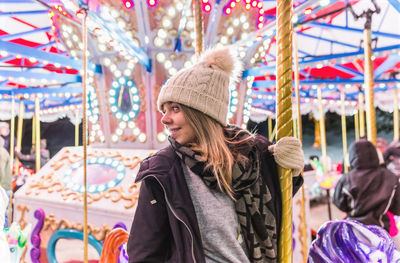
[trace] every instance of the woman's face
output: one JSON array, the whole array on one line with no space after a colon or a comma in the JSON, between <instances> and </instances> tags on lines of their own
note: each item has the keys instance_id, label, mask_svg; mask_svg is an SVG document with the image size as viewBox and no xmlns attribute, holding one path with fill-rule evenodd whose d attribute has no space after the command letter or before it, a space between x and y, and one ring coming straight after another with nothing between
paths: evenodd
<instances>
[{"instance_id":1,"label":"woman's face","mask_svg":"<svg viewBox=\"0 0 400 263\"><path fill-rule=\"evenodd\" d=\"M180 104L172 102L166 102L162 107L163 116L161 120L165 127L170 133L170 136L174 138L179 144L184 145L191 143L195 141L195 135L193 130L189 123L186 119L182 110Z\"/></svg>"}]
</instances>

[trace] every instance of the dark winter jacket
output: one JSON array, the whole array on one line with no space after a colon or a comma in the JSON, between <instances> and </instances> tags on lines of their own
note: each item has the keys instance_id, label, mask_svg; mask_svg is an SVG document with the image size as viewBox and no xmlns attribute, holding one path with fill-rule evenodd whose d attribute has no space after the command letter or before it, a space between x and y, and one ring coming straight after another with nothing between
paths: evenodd
<instances>
[{"instance_id":1,"label":"dark winter jacket","mask_svg":"<svg viewBox=\"0 0 400 263\"><path fill-rule=\"evenodd\" d=\"M388 231L390 224L386 212L389 211L396 215L400 215L400 190L398 178L386 168L379 165L379 161L376 149L373 144L368 141L363 139L352 144L349 151L350 163L352 170L341 177L335 189L333 200L334 204L341 210L347 213L347 218L355 220L367 225L377 225L383 227Z\"/></svg>"},{"instance_id":2,"label":"dark winter jacket","mask_svg":"<svg viewBox=\"0 0 400 263\"><path fill-rule=\"evenodd\" d=\"M171 146L169 146L143 161L135 181L141 181L140 195L131 230L127 248L130 262L144 262L205 263L205 256L203 250L199 228L194 208L185 179L180 159ZM280 188L276 164L272 155L268 152L267 148L270 143L261 136L257 136L257 144L260 154L260 167L262 175L271 192L272 200L268 206L276 217L277 229L280 229L282 210ZM303 182L303 178L299 176L293 179L293 195L299 189Z\"/></svg>"}]
</instances>

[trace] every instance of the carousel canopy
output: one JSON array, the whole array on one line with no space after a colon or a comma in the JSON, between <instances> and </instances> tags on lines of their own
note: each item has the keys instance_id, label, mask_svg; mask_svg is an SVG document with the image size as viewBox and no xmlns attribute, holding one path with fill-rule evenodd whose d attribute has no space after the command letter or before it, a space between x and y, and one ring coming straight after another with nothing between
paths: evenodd
<instances>
[{"instance_id":1,"label":"carousel canopy","mask_svg":"<svg viewBox=\"0 0 400 263\"><path fill-rule=\"evenodd\" d=\"M171 75L181 68L190 66L195 59L194 52L195 35L192 1L177 0L171 1L143 0L139 1L125 0L114 1L104 0L10 0L0 0L0 98L1 102L0 119L10 119L10 104L13 97L16 104L23 100L26 117L30 117L34 110L34 100L39 98L43 119L53 120L74 110L82 104L82 55L81 22L82 8L87 9L89 73L89 101L93 116L99 113L96 92L102 86L111 86L115 78L142 78L144 85L159 86ZM375 88L375 105L386 111L393 111L393 91L398 83L400 64L399 26L400 22L400 2L393 0L381 0L377 1L359 0L332 1L328 0L293 1L293 23L297 38L300 74L301 113L317 111L316 87L321 85L325 110L340 111L340 90L344 88L346 96L346 113L351 115L358 106L358 94L363 91L364 59L363 30L370 23L372 35L373 64ZM236 47L246 66L243 76L247 81L247 92L232 92L232 116L238 106L245 107L243 113L249 117L273 115L275 110L276 16L276 1L242 0L202 0L202 7L204 27L204 47L232 44ZM95 79L108 75L101 84Z\"/></svg>"}]
</instances>

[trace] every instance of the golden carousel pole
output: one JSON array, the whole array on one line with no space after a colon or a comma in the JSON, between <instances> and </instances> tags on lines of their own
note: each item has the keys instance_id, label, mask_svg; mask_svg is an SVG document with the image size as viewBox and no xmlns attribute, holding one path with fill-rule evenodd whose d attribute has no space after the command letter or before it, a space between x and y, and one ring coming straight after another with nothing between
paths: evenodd
<instances>
[{"instance_id":1,"label":"golden carousel pole","mask_svg":"<svg viewBox=\"0 0 400 263\"><path fill-rule=\"evenodd\" d=\"M294 73L295 81L296 102L297 108L297 137L302 143L302 121L300 107L300 96L299 92L300 88L299 77L299 73L298 50L298 46L297 35L294 31L293 39L294 47L294 54L295 64L294 62L295 70L295 75ZM299 233L300 233L299 237L301 245L301 253L303 257L303 262L306 263L307 261L307 254L308 250L307 243L307 232L306 219L306 215L305 202L306 204L305 194L304 183L301 188L300 211L300 220ZM303 176L303 169L301 172L301 176Z\"/></svg>"},{"instance_id":2,"label":"golden carousel pole","mask_svg":"<svg viewBox=\"0 0 400 263\"><path fill-rule=\"evenodd\" d=\"M358 95L359 109L359 137L364 137L365 135L365 122L364 105L364 96L360 86L359 97Z\"/></svg>"},{"instance_id":3,"label":"golden carousel pole","mask_svg":"<svg viewBox=\"0 0 400 263\"><path fill-rule=\"evenodd\" d=\"M10 131L10 168L13 175L14 159L14 144L15 138L14 140L15 130L15 99L14 95L12 95L11 108Z\"/></svg>"},{"instance_id":4,"label":"golden carousel pole","mask_svg":"<svg viewBox=\"0 0 400 263\"><path fill-rule=\"evenodd\" d=\"M345 105L345 95L344 88L343 85L340 89L341 93L341 116L342 136L342 142L344 161L343 163L344 167L344 173L347 173L348 171L348 164L347 159L348 161L347 154L347 133L346 124Z\"/></svg>"},{"instance_id":5,"label":"golden carousel pole","mask_svg":"<svg viewBox=\"0 0 400 263\"><path fill-rule=\"evenodd\" d=\"M371 56L372 56L371 41L371 29L367 27L364 30L364 72L364 81L366 96L366 104L367 110L366 114L367 118L367 137L369 141L376 145L376 123L374 101L373 84L373 68Z\"/></svg>"},{"instance_id":6,"label":"golden carousel pole","mask_svg":"<svg viewBox=\"0 0 400 263\"><path fill-rule=\"evenodd\" d=\"M11 175L15 174L14 173L14 168L13 170L14 164L14 144L15 124L15 98L13 94L12 96L11 108L10 129L10 163ZM12 222L13 206L13 193L12 190L9 199L8 219L8 225L10 226Z\"/></svg>"},{"instance_id":7,"label":"golden carousel pole","mask_svg":"<svg viewBox=\"0 0 400 263\"><path fill-rule=\"evenodd\" d=\"M37 173L40 169L41 162L40 157L40 111L39 113L40 109L39 99L37 95L36 94L35 103L35 150L36 158L35 173Z\"/></svg>"},{"instance_id":8,"label":"golden carousel pole","mask_svg":"<svg viewBox=\"0 0 400 263\"><path fill-rule=\"evenodd\" d=\"M82 59L83 65L82 88L82 105L83 109L82 128L82 134L83 156L83 168L84 194L83 198L84 204L84 225L83 229L84 247L84 263L88 263L88 238L87 201L87 112L86 114L87 108L87 48L87 9L83 8L79 11L82 13L82 38L83 46Z\"/></svg>"},{"instance_id":9,"label":"golden carousel pole","mask_svg":"<svg viewBox=\"0 0 400 263\"><path fill-rule=\"evenodd\" d=\"M292 37L292 0L277 0L277 32L276 36L277 48L277 56L276 107L276 125L277 129L276 138L278 140L287 136L291 136L293 127L292 118ZM283 263L292 262L293 258L292 251L293 247L292 240L292 175L290 170L278 166L278 171L282 196L282 221L280 233L279 248L279 262Z\"/></svg>"},{"instance_id":10,"label":"golden carousel pole","mask_svg":"<svg viewBox=\"0 0 400 263\"><path fill-rule=\"evenodd\" d=\"M272 115L269 115L268 118L268 136L269 140L271 140L270 137L271 139L272 131Z\"/></svg>"},{"instance_id":11,"label":"golden carousel pole","mask_svg":"<svg viewBox=\"0 0 400 263\"><path fill-rule=\"evenodd\" d=\"M25 109L23 101L21 99L19 107L19 111L17 127L17 142L16 149L19 151L21 151L22 141L23 123L23 121L24 109Z\"/></svg>"},{"instance_id":12,"label":"golden carousel pole","mask_svg":"<svg viewBox=\"0 0 400 263\"><path fill-rule=\"evenodd\" d=\"M327 150L326 135L325 122L323 106L322 99L322 95L321 88L319 85L317 89L318 99L319 105L320 119L319 123L320 123L321 143L322 163L324 169L324 173L328 173L327 160ZM331 190L327 189L327 193L328 203L327 201L328 207L328 216L329 220L332 220L332 216L330 200L330 191Z\"/></svg>"},{"instance_id":13,"label":"golden carousel pole","mask_svg":"<svg viewBox=\"0 0 400 263\"><path fill-rule=\"evenodd\" d=\"M393 115L394 131L394 135L393 140L395 141L399 140L399 114L398 97L398 91L396 83L394 86L394 108Z\"/></svg>"},{"instance_id":14,"label":"golden carousel pole","mask_svg":"<svg viewBox=\"0 0 400 263\"><path fill-rule=\"evenodd\" d=\"M75 145L76 147L79 146L79 124L78 120L79 116L79 109L76 109L75 120Z\"/></svg>"},{"instance_id":15,"label":"golden carousel pole","mask_svg":"<svg viewBox=\"0 0 400 263\"><path fill-rule=\"evenodd\" d=\"M354 115L354 121L355 135L355 139L356 141L359 140L359 125L358 114L359 114L357 110Z\"/></svg>"},{"instance_id":16,"label":"golden carousel pole","mask_svg":"<svg viewBox=\"0 0 400 263\"><path fill-rule=\"evenodd\" d=\"M193 0L193 6L195 25L195 51L196 57L199 57L201 53L203 50L203 24L202 9L200 0Z\"/></svg>"}]
</instances>

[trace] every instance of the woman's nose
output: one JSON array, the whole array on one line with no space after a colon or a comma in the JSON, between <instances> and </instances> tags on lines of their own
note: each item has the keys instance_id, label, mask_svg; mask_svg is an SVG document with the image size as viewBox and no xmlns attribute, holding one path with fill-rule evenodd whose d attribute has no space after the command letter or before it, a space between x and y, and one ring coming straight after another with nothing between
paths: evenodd
<instances>
[{"instance_id":1,"label":"woman's nose","mask_svg":"<svg viewBox=\"0 0 400 263\"><path fill-rule=\"evenodd\" d=\"M171 119L168 113L165 113L161 119L161 122L164 124L169 124L171 121Z\"/></svg>"}]
</instances>

